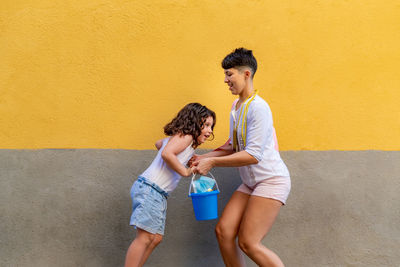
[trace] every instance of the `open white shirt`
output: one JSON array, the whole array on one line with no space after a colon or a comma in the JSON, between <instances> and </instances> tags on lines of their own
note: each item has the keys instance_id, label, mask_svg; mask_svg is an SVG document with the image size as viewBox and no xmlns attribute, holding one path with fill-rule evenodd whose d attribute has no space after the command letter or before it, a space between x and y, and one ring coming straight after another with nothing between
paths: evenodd
<instances>
[{"instance_id":1,"label":"open white shirt","mask_svg":"<svg viewBox=\"0 0 400 267\"><path fill-rule=\"evenodd\" d=\"M233 104L230 116L230 143L232 144L234 128L238 122L239 124L237 128L238 146L240 151L244 150L252 156L257 159L258 163L241 167L239 167L240 176L245 185L252 186L261 181L273 177L280 176L289 177L289 172L285 164L281 158L278 149L271 111L267 103L262 98L257 95L249 105L247 115L247 131L246 146L244 143L241 132L242 126L242 120L238 117L240 116L241 106L235 111L236 101ZM250 98L243 104L243 109Z\"/></svg>"}]
</instances>

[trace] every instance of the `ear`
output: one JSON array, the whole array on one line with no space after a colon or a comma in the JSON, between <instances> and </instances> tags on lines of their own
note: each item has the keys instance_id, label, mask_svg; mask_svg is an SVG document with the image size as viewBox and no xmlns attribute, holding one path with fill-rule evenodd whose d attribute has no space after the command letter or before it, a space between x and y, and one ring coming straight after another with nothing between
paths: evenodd
<instances>
[{"instance_id":1,"label":"ear","mask_svg":"<svg viewBox=\"0 0 400 267\"><path fill-rule=\"evenodd\" d=\"M251 78L251 74L252 74L250 70L248 69L247 68L244 72L246 78Z\"/></svg>"}]
</instances>

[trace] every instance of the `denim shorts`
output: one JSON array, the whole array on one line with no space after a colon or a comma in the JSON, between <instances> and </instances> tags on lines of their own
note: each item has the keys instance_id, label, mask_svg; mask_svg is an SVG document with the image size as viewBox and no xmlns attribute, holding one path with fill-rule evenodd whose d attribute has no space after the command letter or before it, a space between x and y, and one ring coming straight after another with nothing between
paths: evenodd
<instances>
[{"instance_id":1,"label":"denim shorts","mask_svg":"<svg viewBox=\"0 0 400 267\"><path fill-rule=\"evenodd\" d=\"M167 199L168 193L166 192L157 185L144 177L139 176L139 178L133 184L130 192L132 200L132 215L129 224L153 234L157 234L164 235L167 205Z\"/></svg>"}]
</instances>

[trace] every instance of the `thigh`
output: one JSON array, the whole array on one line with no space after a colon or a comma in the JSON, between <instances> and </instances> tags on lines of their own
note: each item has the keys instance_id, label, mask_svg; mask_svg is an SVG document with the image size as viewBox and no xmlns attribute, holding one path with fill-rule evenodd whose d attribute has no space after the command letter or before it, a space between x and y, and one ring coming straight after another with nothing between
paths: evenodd
<instances>
[{"instance_id":1,"label":"thigh","mask_svg":"<svg viewBox=\"0 0 400 267\"><path fill-rule=\"evenodd\" d=\"M232 231L236 234L238 231L243 214L246 208L247 203L249 199L250 195L237 191L235 191L229 201L225 207L220 219L218 223L219 226L225 229L228 229Z\"/></svg>"},{"instance_id":2,"label":"thigh","mask_svg":"<svg viewBox=\"0 0 400 267\"><path fill-rule=\"evenodd\" d=\"M269 231L271 228L279 212L282 205L280 201L273 199L262 197L252 195L249 199L242 219L239 231L239 235L245 239L249 239L255 242L260 242Z\"/></svg>"}]
</instances>

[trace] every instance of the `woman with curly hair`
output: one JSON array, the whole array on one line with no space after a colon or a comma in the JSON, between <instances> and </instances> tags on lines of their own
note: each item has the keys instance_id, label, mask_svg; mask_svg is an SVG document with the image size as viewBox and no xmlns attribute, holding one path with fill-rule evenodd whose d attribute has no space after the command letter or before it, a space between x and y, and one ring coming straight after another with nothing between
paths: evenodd
<instances>
[{"instance_id":1,"label":"woman with curly hair","mask_svg":"<svg viewBox=\"0 0 400 267\"><path fill-rule=\"evenodd\" d=\"M159 152L151 164L138 178L134 183L130 192L132 198L133 208L130 222L137 230L136 236L129 248L126 256L125 267L142 266L157 245L161 242L164 232L165 225L168 194L172 192L178 184L182 176L190 176L193 172L191 168L187 168L186 165L194 153L194 149L207 140L213 133L213 129L215 125L216 117L215 113L199 103L190 103L185 106L177 115L173 120L164 127L164 133L169 136L154 143Z\"/></svg>"}]
</instances>

